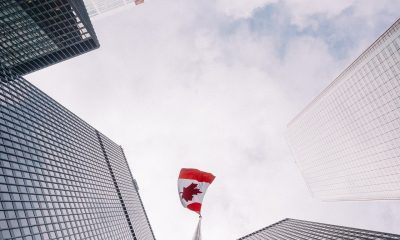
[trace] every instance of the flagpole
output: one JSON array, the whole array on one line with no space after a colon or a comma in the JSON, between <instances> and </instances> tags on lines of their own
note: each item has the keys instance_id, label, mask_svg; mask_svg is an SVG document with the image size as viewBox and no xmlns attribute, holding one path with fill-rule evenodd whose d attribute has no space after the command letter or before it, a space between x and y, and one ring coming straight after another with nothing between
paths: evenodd
<instances>
[{"instance_id":1,"label":"flagpole","mask_svg":"<svg viewBox=\"0 0 400 240\"><path fill-rule=\"evenodd\" d=\"M193 238L193 240L201 240L201 224L202 216L203 215L199 214L199 220L196 230L195 234Z\"/></svg>"}]
</instances>

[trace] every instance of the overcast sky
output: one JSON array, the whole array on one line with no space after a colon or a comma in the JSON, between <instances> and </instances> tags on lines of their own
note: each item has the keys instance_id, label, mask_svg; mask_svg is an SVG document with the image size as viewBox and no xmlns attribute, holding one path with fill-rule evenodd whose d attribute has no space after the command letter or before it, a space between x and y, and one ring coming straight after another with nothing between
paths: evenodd
<instances>
[{"instance_id":1,"label":"overcast sky","mask_svg":"<svg viewBox=\"0 0 400 240\"><path fill-rule=\"evenodd\" d=\"M181 167L193 167L214 173L217 178L209 188L203 203L203 236L205 240L235 239L287 217L302 219L395 233L400 233L400 201L332 202L322 202L312 198L296 165L285 140L286 124L400 16L400 1L372 0L355 1L347 0L303 0L299 1L259 0L147 0L144 4L119 11L112 15L93 21L101 45L100 49L26 76L26 78L52 97L124 147L132 171L139 184L142 197L157 240L191 239L197 223L197 216L181 206L177 191L177 177Z\"/></svg>"}]
</instances>

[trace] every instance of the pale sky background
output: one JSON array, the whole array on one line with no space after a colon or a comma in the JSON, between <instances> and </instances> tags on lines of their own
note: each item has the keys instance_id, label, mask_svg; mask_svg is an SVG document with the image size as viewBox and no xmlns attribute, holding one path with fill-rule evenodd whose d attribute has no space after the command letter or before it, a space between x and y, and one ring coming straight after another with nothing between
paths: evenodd
<instances>
[{"instance_id":1,"label":"pale sky background","mask_svg":"<svg viewBox=\"0 0 400 240\"><path fill-rule=\"evenodd\" d=\"M253 0L147 0L143 5L128 8L93 22L101 45L100 49L26 76L26 78L52 97L124 147L132 171L138 182L145 206L157 240L180 240L191 239L197 223L197 216L180 205L176 183L179 170L183 167L193 167L214 173L217 177L205 196L203 208L203 239L208 240L235 239L287 217L309 220L400 234L400 201L322 202L312 198L296 165L284 137L287 123L367 47L400 16L400 0L366 0L362 1L340 0L315 1Z\"/></svg>"}]
</instances>

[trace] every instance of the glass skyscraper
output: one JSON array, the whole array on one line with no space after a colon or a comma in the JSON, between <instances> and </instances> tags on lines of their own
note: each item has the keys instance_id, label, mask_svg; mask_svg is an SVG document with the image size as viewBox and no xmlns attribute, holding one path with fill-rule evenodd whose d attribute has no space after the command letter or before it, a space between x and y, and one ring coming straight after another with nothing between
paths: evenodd
<instances>
[{"instance_id":1,"label":"glass skyscraper","mask_svg":"<svg viewBox=\"0 0 400 240\"><path fill-rule=\"evenodd\" d=\"M91 50L99 46L82 0L44 0L39 1L17 0L0 1L0 236L0 240L39 240L52 239L75 240L151 240L155 239L138 191L137 184L131 173L122 148L21 77L25 74Z\"/></svg>"},{"instance_id":2,"label":"glass skyscraper","mask_svg":"<svg viewBox=\"0 0 400 240\"><path fill-rule=\"evenodd\" d=\"M24 79L15 75L9 69L1 68L0 77L0 239L79 239L152 240L154 237L135 183L124 155L122 148L75 115L56 102Z\"/></svg>"},{"instance_id":3,"label":"glass skyscraper","mask_svg":"<svg viewBox=\"0 0 400 240\"><path fill-rule=\"evenodd\" d=\"M238 240L277 240L300 239L305 240L338 239L351 239L388 240L396 240L400 239L400 235L379 232L332 225L293 219L285 219L241 238Z\"/></svg>"},{"instance_id":4,"label":"glass skyscraper","mask_svg":"<svg viewBox=\"0 0 400 240\"><path fill-rule=\"evenodd\" d=\"M43 0L39 1L25 0L0 0L0 63L20 75L24 75L42 68L90 51L100 46L82 0Z\"/></svg>"},{"instance_id":5,"label":"glass skyscraper","mask_svg":"<svg viewBox=\"0 0 400 240\"><path fill-rule=\"evenodd\" d=\"M400 20L398 20L328 86L325 90L288 124L287 138L299 168L303 175L306 182L314 197L324 200L363 200L386 199L400 199L400 80Z\"/></svg>"}]
</instances>

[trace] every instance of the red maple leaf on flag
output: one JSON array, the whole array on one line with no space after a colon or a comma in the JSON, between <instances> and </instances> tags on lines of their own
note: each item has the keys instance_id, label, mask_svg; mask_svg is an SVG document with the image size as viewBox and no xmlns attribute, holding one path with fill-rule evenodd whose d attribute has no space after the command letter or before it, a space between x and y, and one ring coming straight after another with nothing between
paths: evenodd
<instances>
[{"instance_id":1,"label":"red maple leaf on flag","mask_svg":"<svg viewBox=\"0 0 400 240\"><path fill-rule=\"evenodd\" d=\"M187 200L187 202L192 200L194 195L196 195L202 193L198 188L195 188L199 185L198 184L192 183L188 186L183 188L182 197L186 202Z\"/></svg>"}]
</instances>

